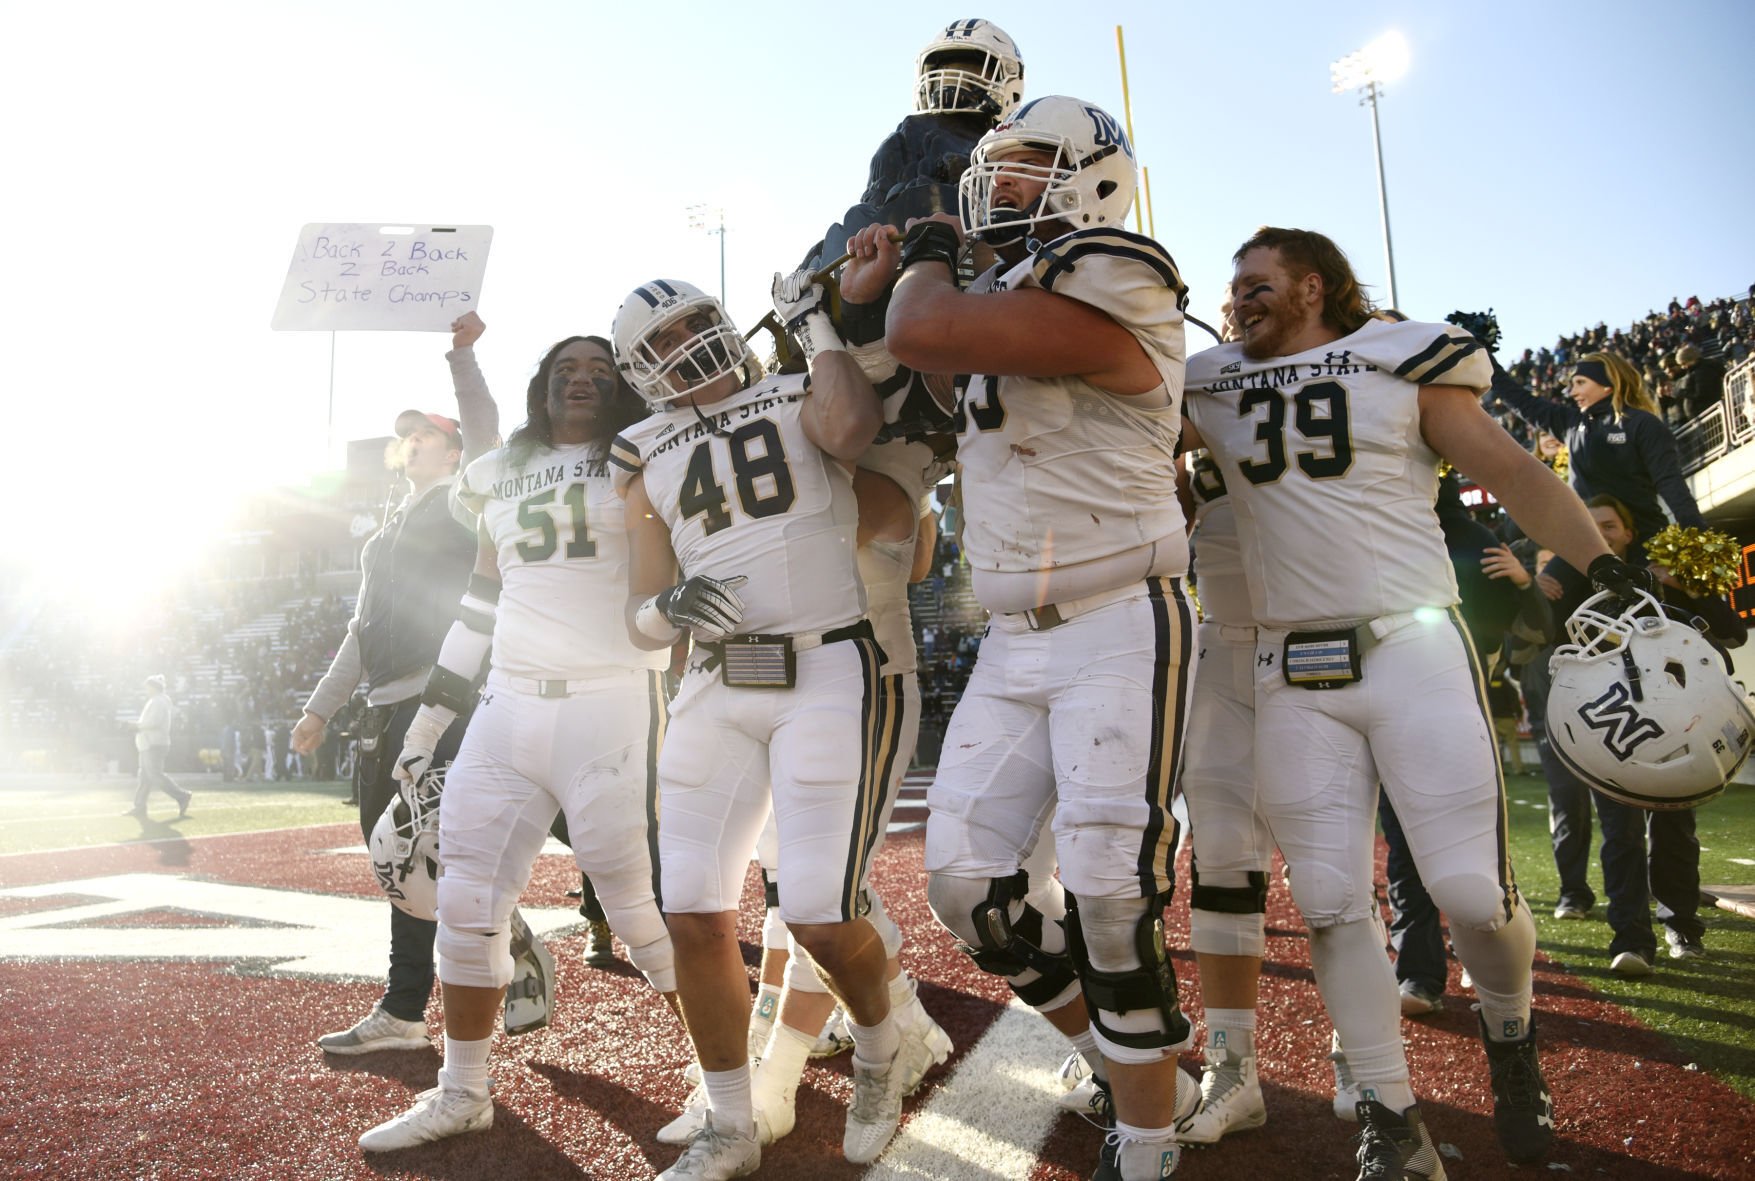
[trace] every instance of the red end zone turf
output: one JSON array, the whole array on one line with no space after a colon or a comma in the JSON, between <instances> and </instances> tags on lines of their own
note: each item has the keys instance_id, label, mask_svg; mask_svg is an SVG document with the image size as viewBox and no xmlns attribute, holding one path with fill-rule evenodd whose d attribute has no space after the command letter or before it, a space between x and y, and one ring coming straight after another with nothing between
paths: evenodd
<instances>
[{"instance_id":1,"label":"red end zone turf","mask_svg":"<svg viewBox=\"0 0 1755 1181\"><path fill-rule=\"evenodd\" d=\"M647 1178L671 1164L678 1152L653 1140L685 1096L686 1038L660 1001L631 969L589 970L577 931L550 940L561 971L554 1028L496 1044L494 1128L411 1151L364 1158L354 1143L360 1131L399 1112L436 1079L436 1050L328 1059L312 1044L316 1034L352 1024L375 999L387 928L361 857L332 851L360 843L355 825L0 858L0 1176L74 1178ZM794 1134L766 1151L760 1177L822 1180L868 1176L1073 1181L1093 1171L1101 1133L1074 1116L1045 1116L1045 1080L1067 1050L1045 1024L1006 1009L1007 992L955 951L926 908L918 831L890 839L873 878L909 939L903 960L922 983L922 999L959 1047L913 1101L893 1155L864 1171L839 1156L848 1083L846 1055L807 1069ZM1537 965L1537 1014L1560 1133L1551 1161L1578 1177L1747 1177L1752 1107L1577 980L1543 961ZM1276 881L1257 1039L1270 1115L1267 1127L1185 1155L1178 1177L1353 1177L1352 1127L1330 1114L1329 1027L1312 985L1301 924ZM1453 975L1449 1010L1434 1021L1404 1023L1416 1087L1453 1179L1511 1175L1492 1133L1486 1069L1472 1014ZM346 949L367 968L353 978L289 975L272 954L297 926L256 912L191 911L174 888L268 887L258 898L316 914L333 899L370 901ZM28 929L64 913L74 958L18 960ZM526 903L558 908L575 877L564 858L542 858ZM1034 1072L1014 1083L989 1053L1007 1032ZM1184 1002L1199 1017L1193 956L1175 954ZM129 938L151 949L128 958L90 959L106 940ZM130 874L126 903L79 883ZM986 1086L1001 1098L970 1117L955 1101ZM1187 895L1179 891L1170 945L1187 947ZM752 975L760 936L753 908L741 930ZM213 940L232 941L216 960L142 958L215 953ZM428 1014L437 1043L439 1006Z\"/></svg>"}]
</instances>

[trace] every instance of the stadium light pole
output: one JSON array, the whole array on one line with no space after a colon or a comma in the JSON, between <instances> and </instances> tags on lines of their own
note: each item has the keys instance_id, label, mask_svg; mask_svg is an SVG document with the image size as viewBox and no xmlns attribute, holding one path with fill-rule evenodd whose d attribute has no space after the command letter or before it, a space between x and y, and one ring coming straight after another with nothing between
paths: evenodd
<instances>
[{"instance_id":1,"label":"stadium light pole","mask_svg":"<svg viewBox=\"0 0 1755 1181\"><path fill-rule=\"evenodd\" d=\"M723 209L710 207L705 204L695 204L688 207L691 228L718 236L720 248L720 301L722 308L726 302L725 255L725 236L726 230Z\"/></svg>"},{"instance_id":2,"label":"stadium light pole","mask_svg":"<svg viewBox=\"0 0 1755 1181\"><path fill-rule=\"evenodd\" d=\"M1396 80L1406 72L1409 58L1407 43L1400 33L1392 31L1382 35L1361 49L1330 64L1332 92L1338 94L1354 91L1361 91L1360 105L1370 106L1383 236L1388 276L1389 306L1399 308L1397 293L1378 108L1378 101L1383 83Z\"/></svg>"}]
</instances>

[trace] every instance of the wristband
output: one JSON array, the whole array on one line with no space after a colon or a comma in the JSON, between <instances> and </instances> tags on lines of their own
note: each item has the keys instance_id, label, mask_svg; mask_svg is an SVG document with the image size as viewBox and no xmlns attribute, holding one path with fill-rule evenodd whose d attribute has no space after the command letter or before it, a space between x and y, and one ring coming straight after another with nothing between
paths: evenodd
<instances>
[{"instance_id":1,"label":"wristband","mask_svg":"<svg viewBox=\"0 0 1755 1181\"><path fill-rule=\"evenodd\" d=\"M683 633L664 616L658 605L658 596L654 595L637 608L634 619L635 627L642 635L665 644L674 644Z\"/></svg>"},{"instance_id":2,"label":"wristband","mask_svg":"<svg viewBox=\"0 0 1755 1181\"><path fill-rule=\"evenodd\" d=\"M870 303L854 303L843 299L841 306L840 335L851 349L881 341L885 334L885 322L892 286L877 301Z\"/></svg>"},{"instance_id":3,"label":"wristband","mask_svg":"<svg viewBox=\"0 0 1755 1181\"><path fill-rule=\"evenodd\" d=\"M961 251L961 243L956 230L941 221L922 221L908 230L901 247L900 269L904 272L918 262L943 262L955 274Z\"/></svg>"},{"instance_id":4,"label":"wristband","mask_svg":"<svg viewBox=\"0 0 1755 1181\"><path fill-rule=\"evenodd\" d=\"M846 351L846 347L828 314L820 308L807 313L788 326L801 348L808 363L821 353L832 351Z\"/></svg>"}]
</instances>

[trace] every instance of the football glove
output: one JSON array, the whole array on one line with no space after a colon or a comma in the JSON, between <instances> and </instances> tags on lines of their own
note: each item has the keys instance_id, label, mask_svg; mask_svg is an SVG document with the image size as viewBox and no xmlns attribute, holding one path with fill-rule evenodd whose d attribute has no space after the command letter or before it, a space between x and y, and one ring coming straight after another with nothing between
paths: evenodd
<instances>
[{"instance_id":1,"label":"football glove","mask_svg":"<svg viewBox=\"0 0 1755 1181\"><path fill-rule=\"evenodd\" d=\"M785 329L797 340L808 362L822 352L844 350L845 346L828 313L826 288L808 265L788 275L774 274L772 285L772 295L776 316Z\"/></svg>"},{"instance_id":2,"label":"football glove","mask_svg":"<svg viewBox=\"0 0 1755 1181\"><path fill-rule=\"evenodd\" d=\"M409 726L392 775L406 791L412 788L432 764L436 746L456 716L456 711L443 706L427 704L421 707Z\"/></svg>"},{"instance_id":3,"label":"football glove","mask_svg":"<svg viewBox=\"0 0 1755 1181\"><path fill-rule=\"evenodd\" d=\"M723 580L697 575L660 593L653 601L658 612L675 627L691 629L698 638L709 641L721 640L734 633L744 614L743 602L734 589L748 581L741 575Z\"/></svg>"},{"instance_id":4,"label":"football glove","mask_svg":"<svg viewBox=\"0 0 1755 1181\"><path fill-rule=\"evenodd\" d=\"M1657 597L1658 590L1656 581L1650 570L1634 566L1611 554L1603 554L1594 559L1587 570L1587 575L1595 590L1612 593L1626 605L1637 602L1641 593Z\"/></svg>"}]
</instances>

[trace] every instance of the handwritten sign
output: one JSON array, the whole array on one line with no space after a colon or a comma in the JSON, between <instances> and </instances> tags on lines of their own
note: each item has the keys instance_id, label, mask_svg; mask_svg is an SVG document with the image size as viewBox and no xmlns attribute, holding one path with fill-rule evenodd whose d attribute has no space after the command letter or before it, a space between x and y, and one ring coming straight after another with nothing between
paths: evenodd
<instances>
[{"instance_id":1,"label":"handwritten sign","mask_svg":"<svg viewBox=\"0 0 1755 1181\"><path fill-rule=\"evenodd\" d=\"M365 223L361 224L307 224L301 232L271 325L276 330L448 331L453 319L478 306L492 233L491 226L418 226Z\"/></svg>"}]
</instances>

